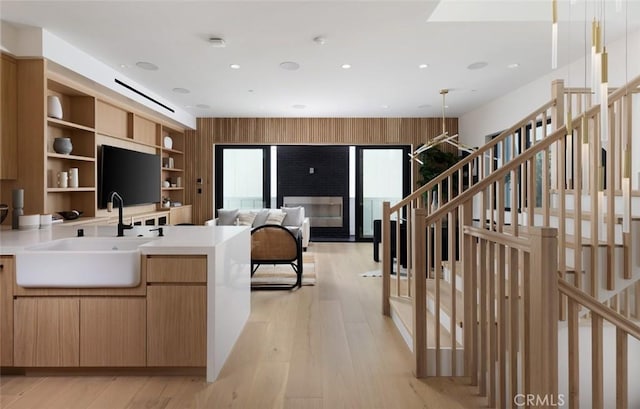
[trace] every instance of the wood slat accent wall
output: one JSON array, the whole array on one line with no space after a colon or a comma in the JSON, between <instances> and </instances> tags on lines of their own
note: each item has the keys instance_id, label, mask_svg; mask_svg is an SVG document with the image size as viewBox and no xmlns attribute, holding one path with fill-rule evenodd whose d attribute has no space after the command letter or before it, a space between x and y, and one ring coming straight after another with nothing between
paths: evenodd
<instances>
[{"instance_id":1,"label":"wood slat accent wall","mask_svg":"<svg viewBox=\"0 0 640 409\"><path fill-rule=\"evenodd\" d=\"M442 118L198 118L196 131L185 133L185 151L188 162L185 166L186 194L193 205L193 223L200 224L214 216L214 164L213 145L218 144L261 144L287 144L304 145L313 144L322 145L326 144L369 145L418 145L440 134L442 130ZM456 134L458 130L458 118L446 118L446 128L449 134ZM457 152L454 147L444 143L440 148L446 151ZM197 184L196 179L201 178L203 183ZM196 190L201 188L201 194Z\"/></svg>"}]
</instances>

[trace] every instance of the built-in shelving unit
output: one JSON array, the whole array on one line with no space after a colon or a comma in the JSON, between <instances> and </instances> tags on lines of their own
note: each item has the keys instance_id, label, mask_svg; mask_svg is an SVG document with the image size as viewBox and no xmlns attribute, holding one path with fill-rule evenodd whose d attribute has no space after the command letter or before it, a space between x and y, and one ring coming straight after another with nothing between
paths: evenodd
<instances>
[{"instance_id":1,"label":"built-in shelving unit","mask_svg":"<svg viewBox=\"0 0 640 409\"><path fill-rule=\"evenodd\" d=\"M168 198L172 205L178 203L181 205L185 205L184 184L184 133L162 126L158 143L162 146L161 150L162 162L162 183L169 181L169 187L162 187L162 198ZM169 148L165 142L166 138L170 138L171 144Z\"/></svg>"},{"instance_id":2,"label":"built-in shelving unit","mask_svg":"<svg viewBox=\"0 0 640 409\"><path fill-rule=\"evenodd\" d=\"M96 206L96 150L95 127L95 98L88 94L49 78L47 82L47 96L57 96L61 102L63 115L62 119L47 117L46 122L46 168L47 180L46 184L45 213L55 213L59 211L75 209L83 211L86 216L95 216ZM79 187L61 187L58 175L62 172L68 172L72 168L78 168ZM64 154L56 153L54 149L54 140L60 137L69 137L73 147L71 154Z\"/></svg>"},{"instance_id":3,"label":"built-in shelving unit","mask_svg":"<svg viewBox=\"0 0 640 409\"><path fill-rule=\"evenodd\" d=\"M184 205L183 209L163 207L162 203L127 207L124 214L130 217L145 215L144 224L152 220L157 224L172 223L169 218L175 214L178 222L191 222L191 206L187 205L184 188L184 146L184 129L176 125L168 125L161 116L150 114L133 105L117 101L89 85L80 83L62 74L49 71L46 59L16 59L17 75L16 83L17 92L21 97L18 101L16 119L24 133L18 141L23 153L18 164L18 176L7 189L19 187L25 190L25 213L55 213L74 209L83 212L83 222L102 222L113 219L114 215L98 207L99 146L106 144L172 159L172 167L161 167L161 180L150 182L156 183L161 196L169 198L172 203ZM58 97L62 110L61 118L48 116L46 100L50 96ZM58 182L63 171L68 173L71 168L78 168L78 187ZM54 141L62 137L69 138L73 147L69 154L55 152ZM164 137L170 137L173 143L171 147L164 146ZM171 181L169 187L162 186L165 180Z\"/></svg>"}]
</instances>

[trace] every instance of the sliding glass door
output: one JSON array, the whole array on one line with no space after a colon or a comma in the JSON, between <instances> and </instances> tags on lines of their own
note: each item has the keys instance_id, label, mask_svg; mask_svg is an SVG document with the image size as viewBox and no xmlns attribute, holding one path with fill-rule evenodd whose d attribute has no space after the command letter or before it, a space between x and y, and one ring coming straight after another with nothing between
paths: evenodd
<instances>
[{"instance_id":1,"label":"sliding glass door","mask_svg":"<svg viewBox=\"0 0 640 409\"><path fill-rule=\"evenodd\" d=\"M229 209L258 209L270 206L270 147L216 146L216 209L222 208Z\"/></svg>"},{"instance_id":2,"label":"sliding glass door","mask_svg":"<svg viewBox=\"0 0 640 409\"><path fill-rule=\"evenodd\" d=\"M359 240L373 238L373 221L382 217L382 202L387 201L395 204L410 193L410 165L408 157L409 148L400 146L396 147L381 146L379 147L356 147L356 235Z\"/></svg>"}]
</instances>

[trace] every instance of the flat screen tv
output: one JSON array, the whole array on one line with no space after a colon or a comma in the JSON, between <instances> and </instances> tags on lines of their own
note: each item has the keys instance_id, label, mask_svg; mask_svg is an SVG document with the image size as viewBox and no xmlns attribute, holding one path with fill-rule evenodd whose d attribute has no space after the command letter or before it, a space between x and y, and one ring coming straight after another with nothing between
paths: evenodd
<instances>
[{"instance_id":1,"label":"flat screen tv","mask_svg":"<svg viewBox=\"0 0 640 409\"><path fill-rule=\"evenodd\" d=\"M123 199L125 206L156 203L160 202L161 196L160 190L161 172L161 159L159 155L144 153L102 144L99 156L98 189L98 208L107 208L108 195L115 190Z\"/></svg>"}]
</instances>

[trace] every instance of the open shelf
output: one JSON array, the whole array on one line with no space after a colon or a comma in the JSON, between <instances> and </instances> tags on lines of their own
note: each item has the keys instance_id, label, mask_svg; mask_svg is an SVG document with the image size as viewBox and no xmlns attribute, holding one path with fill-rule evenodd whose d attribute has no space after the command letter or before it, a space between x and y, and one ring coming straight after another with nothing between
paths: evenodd
<instances>
[{"instance_id":1,"label":"open shelf","mask_svg":"<svg viewBox=\"0 0 640 409\"><path fill-rule=\"evenodd\" d=\"M50 193L58 193L77 192L91 192L97 190L93 187L79 187L77 188L47 188L47 192Z\"/></svg>"},{"instance_id":2,"label":"open shelf","mask_svg":"<svg viewBox=\"0 0 640 409\"><path fill-rule=\"evenodd\" d=\"M56 118L48 117L47 120L48 125L66 129L75 129L82 130L90 132L95 132L94 128L70 122Z\"/></svg>"},{"instance_id":3,"label":"open shelf","mask_svg":"<svg viewBox=\"0 0 640 409\"><path fill-rule=\"evenodd\" d=\"M51 152L47 153L47 158L55 158L67 160L83 161L90 162L94 162L97 160L96 159L92 157L80 156L76 155L64 154L52 153Z\"/></svg>"},{"instance_id":4,"label":"open shelf","mask_svg":"<svg viewBox=\"0 0 640 409\"><path fill-rule=\"evenodd\" d=\"M162 150L166 152L179 154L183 154L184 152L179 150L173 149L164 148L163 146Z\"/></svg>"}]
</instances>

